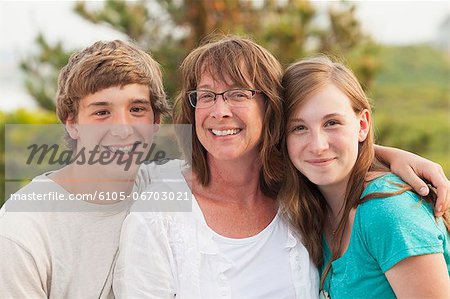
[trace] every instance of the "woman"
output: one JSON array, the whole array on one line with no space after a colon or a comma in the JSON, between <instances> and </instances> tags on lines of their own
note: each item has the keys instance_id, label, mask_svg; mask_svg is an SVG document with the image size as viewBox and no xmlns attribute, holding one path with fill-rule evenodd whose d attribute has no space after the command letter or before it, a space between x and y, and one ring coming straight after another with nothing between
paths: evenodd
<instances>
[{"instance_id":1,"label":"woman","mask_svg":"<svg viewBox=\"0 0 450 299\"><path fill-rule=\"evenodd\" d=\"M193 170L191 175L187 172L182 173L194 196L192 213L131 213L124 225L119 258L115 273L114 291L117 297L176 298L308 298L318 296L318 274L304 246L296 238L286 223L277 215L278 208L275 197L282 175L281 156L276 147L280 134L282 118L282 106L279 94L282 71L280 64L267 50L249 40L237 38L228 38L206 44L192 51L183 62L181 69L183 79L181 92L175 103L173 122L183 124L188 123L193 124L193 138L185 143L192 143L192 158L186 157Z\"/></svg>"},{"instance_id":2,"label":"woman","mask_svg":"<svg viewBox=\"0 0 450 299\"><path fill-rule=\"evenodd\" d=\"M247 39L236 37L227 37L216 40L212 40L191 52L181 65L182 79L181 92L176 100L173 118L176 124L193 124L192 139L181 139L188 166L182 170L178 161L166 164L164 170L151 171L148 167L142 170L148 172L152 182L159 180L157 172L178 171L178 179L184 179L194 195L192 213L137 213L140 205L136 204L124 224L121 238L120 253L115 271L114 293L119 297L164 298L278 298L307 298L316 297L318 293L318 273L301 241L279 214L276 196L284 174L284 168L278 146L283 127L282 102L279 95L282 71L279 63L266 49ZM156 187L152 183L147 187L151 190ZM171 186L162 187L170 190Z\"/></svg>"},{"instance_id":3,"label":"woman","mask_svg":"<svg viewBox=\"0 0 450 299\"><path fill-rule=\"evenodd\" d=\"M450 294L450 253L449 216L447 211L442 218L434 219L432 206L436 198L429 197L422 200L411 188L381 165L374 156L373 133L370 105L356 78L347 68L324 57L300 60L289 67L283 77L284 96L287 121L283 148L292 163L288 164L288 175L280 196L292 222L300 231L306 246L316 265L321 267L321 289L332 298L367 298L424 297L445 298Z\"/></svg>"}]
</instances>

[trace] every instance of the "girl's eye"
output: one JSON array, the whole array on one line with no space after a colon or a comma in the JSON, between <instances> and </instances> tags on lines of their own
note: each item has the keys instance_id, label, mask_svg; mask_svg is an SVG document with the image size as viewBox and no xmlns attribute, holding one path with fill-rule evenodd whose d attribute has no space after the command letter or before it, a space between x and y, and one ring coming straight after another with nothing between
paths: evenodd
<instances>
[{"instance_id":1,"label":"girl's eye","mask_svg":"<svg viewBox=\"0 0 450 299\"><path fill-rule=\"evenodd\" d=\"M303 125L300 125L296 126L292 128L292 132L300 132L306 130L306 127Z\"/></svg>"},{"instance_id":2,"label":"girl's eye","mask_svg":"<svg viewBox=\"0 0 450 299\"><path fill-rule=\"evenodd\" d=\"M330 120L326 122L324 126L326 127L338 125L339 123L338 121L334 120Z\"/></svg>"}]
</instances>

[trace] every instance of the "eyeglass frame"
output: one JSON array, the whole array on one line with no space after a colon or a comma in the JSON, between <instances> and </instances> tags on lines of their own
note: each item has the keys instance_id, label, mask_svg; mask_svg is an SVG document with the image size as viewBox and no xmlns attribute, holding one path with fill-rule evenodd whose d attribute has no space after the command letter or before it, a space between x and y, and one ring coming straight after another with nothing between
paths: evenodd
<instances>
[{"instance_id":1,"label":"eyeglass frame","mask_svg":"<svg viewBox=\"0 0 450 299\"><path fill-rule=\"evenodd\" d=\"M236 88L232 89L226 90L220 93L217 93L213 91L204 89L187 91L186 93L188 97L190 103L193 108L198 108L193 104L191 99L191 95L198 92L208 92L214 94L214 99L212 102L211 106L199 108L200 109L204 109L208 108L213 107L217 100L217 96L222 96L222 98L227 105L229 105L228 99L223 95L226 93L232 91L239 91L239 90L252 92L251 98L249 100L253 99L257 93L264 93L260 90L251 89L245 88ZM235 107L237 106L230 105L230 107Z\"/></svg>"}]
</instances>

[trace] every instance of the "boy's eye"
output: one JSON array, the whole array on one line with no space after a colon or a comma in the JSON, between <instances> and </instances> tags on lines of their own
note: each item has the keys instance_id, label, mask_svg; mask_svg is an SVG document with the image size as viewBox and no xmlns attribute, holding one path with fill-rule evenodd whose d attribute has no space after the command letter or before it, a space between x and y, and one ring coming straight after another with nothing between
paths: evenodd
<instances>
[{"instance_id":1,"label":"boy's eye","mask_svg":"<svg viewBox=\"0 0 450 299\"><path fill-rule=\"evenodd\" d=\"M133 107L129 110L134 113L138 113L145 112L146 110L146 108L144 107Z\"/></svg>"},{"instance_id":2,"label":"boy's eye","mask_svg":"<svg viewBox=\"0 0 450 299\"><path fill-rule=\"evenodd\" d=\"M97 116L104 116L109 115L109 111L105 110L100 110L102 111L96 111L94 114Z\"/></svg>"}]
</instances>

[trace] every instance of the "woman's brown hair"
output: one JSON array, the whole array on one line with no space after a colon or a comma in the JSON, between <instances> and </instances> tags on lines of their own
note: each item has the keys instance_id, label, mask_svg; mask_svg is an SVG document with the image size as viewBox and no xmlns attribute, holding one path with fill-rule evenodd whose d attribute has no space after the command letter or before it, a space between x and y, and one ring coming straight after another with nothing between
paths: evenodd
<instances>
[{"instance_id":1,"label":"woman's brown hair","mask_svg":"<svg viewBox=\"0 0 450 299\"><path fill-rule=\"evenodd\" d=\"M203 74L207 73L217 80L225 82L229 80L243 87L250 87L262 91L266 107L264 119L262 141L260 147L260 156L262 165L260 173L260 186L263 192L271 197L275 197L282 179L283 169L279 147L279 141L284 127L283 123L282 102L280 97L282 69L280 64L270 52L251 40L236 36L213 36L202 45L192 51L184 60L181 66L182 84L181 89L175 101L173 112L173 119L175 124L192 124L191 132L177 131L186 161L191 165L201 184L205 186L209 184L210 173L206 157L206 151L200 142L195 131L195 109L190 105L187 94L188 91L195 90ZM191 136L192 132L192 139L182 136Z\"/></svg>"}]
</instances>

